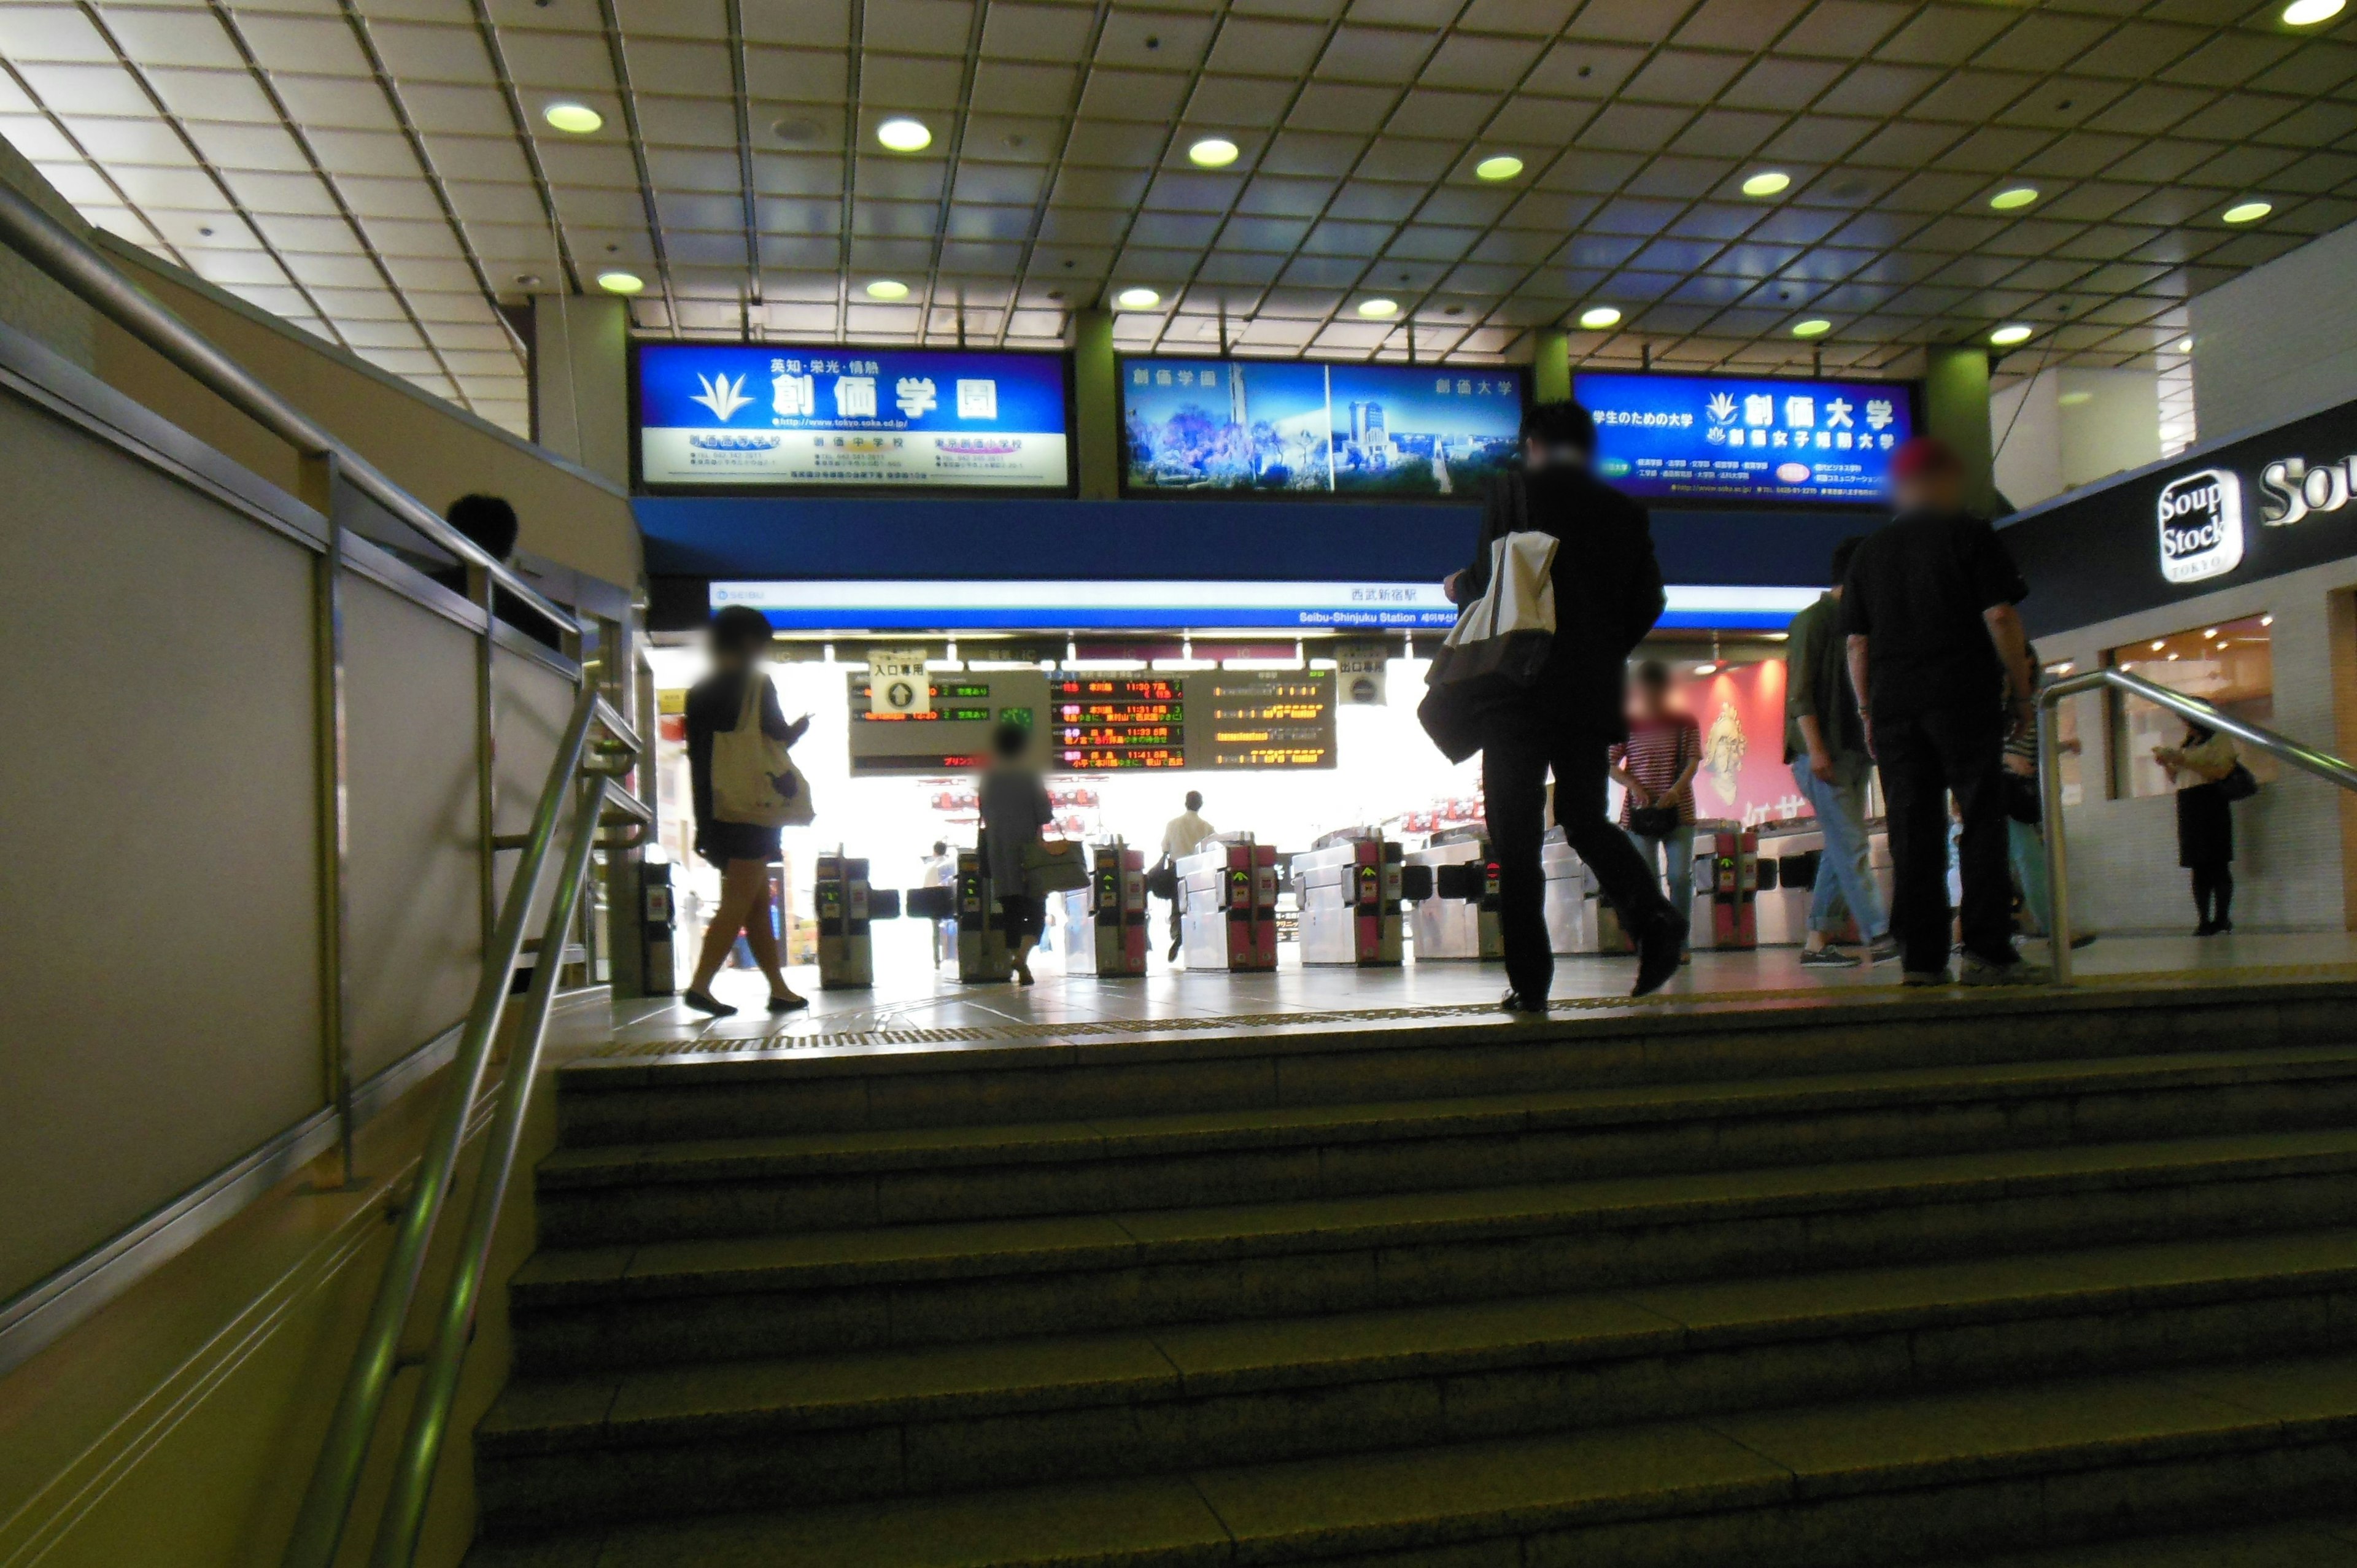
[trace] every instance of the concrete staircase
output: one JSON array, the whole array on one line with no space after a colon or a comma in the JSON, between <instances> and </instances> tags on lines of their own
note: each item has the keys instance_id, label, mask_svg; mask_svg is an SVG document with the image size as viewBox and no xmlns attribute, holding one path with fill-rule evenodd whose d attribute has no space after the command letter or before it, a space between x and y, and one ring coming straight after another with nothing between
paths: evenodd
<instances>
[{"instance_id":1,"label":"concrete staircase","mask_svg":"<svg viewBox=\"0 0 2357 1568\"><path fill-rule=\"evenodd\" d=\"M560 1078L561 1147L537 1173L542 1251L511 1285L519 1376L478 1432L483 1568L651 1568L657 1564L1353 1564L1609 1568L2004 1562L2016 1567L2357 1562L2357 1534L2324 1517L2357 1499L2357 1065L2349 985L2285 985L1693 1006L1526 1024L1341 1022L1172 1037L580 1062ZM2175 1556L2100 1542L2168 1531Z\"/></svg>"}]
</instances>

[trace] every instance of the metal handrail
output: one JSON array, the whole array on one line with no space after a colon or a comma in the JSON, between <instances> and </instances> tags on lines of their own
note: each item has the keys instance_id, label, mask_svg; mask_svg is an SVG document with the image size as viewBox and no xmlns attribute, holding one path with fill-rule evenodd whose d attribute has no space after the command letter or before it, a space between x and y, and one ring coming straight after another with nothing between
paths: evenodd
<instances>
[{"instance_id":1,"label":"metal handrail","mask_svg":"<svg viewBox=\"0 0 2357 1568\"><path fill-rule=\"evenodd\" d=\"M586 776L595 781L574 813L577 821L541 952L557 955L613 779L608 770L584 767L590 732L596 727L633 756L641 754L639 737L591 685L585 682L554 757L523 850L485 952L479 981L450 1068L451 1076L409 1194L400 1211L394 1241L284 1558L286 1568L328 1568L337 1555L374 1429L398 1361L398 1348L436 1223L449 1194L467 1125L476 1103L522 946L523 934L569 795ZM536 963L522 1034L506 1078L529 1078L559 962ZM452 1284L452 1297L464 1294L468 1322L481 1271L467 1264L466 1254ZM505 1146L510 1163L519 1129L507 1125L509 1096L505 1092L492 1134L494 1150ZM486 1183L504 1196L507 1169L486 1165ZM518 1089L514 1114L521 1119L522 1090Z\"/></svg>"},{"instance_id":2,"label":"metal handrail","mask_svg":"<svg viewBox=\"0 0 2357 1568\"><path fill-rule=\"evenodd\" d=\"M2229 714L2214 705L2111 666L2056 681L2040 691L2037 714L2042 823L2051 904L2050 936L2056 981L2068 984L2072 978L2068 862L2065 841L2058 718L2059 703L2064 698L2105 687L2120 690L2237 740L2348 790L2357 793L2357 768L2336 757Z\"/></svg>"},{"instance_id":3,"label":"metal handrail","mask_svg":"<svg viewBox=\"0 0 2357 1568\"><path fill-rule=\"evenodd\" d=\"M166 306L144 291L100 252L16 190L0 183L0 239L56 281L307 457L332 456L343 477L357 489L467 564L478 567L563 632L578 632L580 623L499 559L493 557L255 376Z\"/></svg>"}]
</instances>

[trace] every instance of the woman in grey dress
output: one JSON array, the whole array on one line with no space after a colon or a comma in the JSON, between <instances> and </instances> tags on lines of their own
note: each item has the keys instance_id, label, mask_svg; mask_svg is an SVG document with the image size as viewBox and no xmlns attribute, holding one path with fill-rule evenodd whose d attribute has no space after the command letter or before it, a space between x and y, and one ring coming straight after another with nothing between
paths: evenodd
<instances>
[{"instance_id":1,"label":"woman in grey dress","mask_svg":"<svg viewBox=\"0 0 2357 1568\"><path fill-rule=\"evenodd\" d=\"M1014 975L1024 986L1034 983L1028 955L1043 929L1041 900L1029 895L1025 867L1027 847L1040 841L1042 828L1051 820L1052 812L1041 770L1025 759L1032 739L1028 728L1003 722L994 735L994 757L978 780L978 797L982 828L981 847L1013 960Z\"/></svg>"}]
</instances>

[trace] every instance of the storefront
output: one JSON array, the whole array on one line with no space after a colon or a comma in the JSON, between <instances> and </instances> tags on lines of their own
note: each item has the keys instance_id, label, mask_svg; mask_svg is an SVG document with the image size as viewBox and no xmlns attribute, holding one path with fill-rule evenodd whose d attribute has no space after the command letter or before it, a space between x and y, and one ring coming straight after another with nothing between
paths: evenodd
<instances>
[{"instance_id":1,"label":"storefront","mask_svg":"<svg viewBox=\"0 0 2357 1568\"><path fill-rule=\"evenodd\" d=\"M2345 756L2357 749L2357 509L2350 505L2357 463L2357 403L2352 402L2265 432L2217 442L2010 519L2002 532L2033 589L2022 610L2044 665L2058 671L2111 665L2201 697L2291 736ZM2179 929L2193 920L2184 873L2177 866L2171 789L2151 750L2182 738L2182 726L2147 703L2101 692L2063 703L2065 792L2076 918L2099 929ZM2346 929L2357 907L2350 884L2357 812L2333 787L2249 757L2262 789L2236 808L2238 928Z\"/></svg>"}]
</instances>

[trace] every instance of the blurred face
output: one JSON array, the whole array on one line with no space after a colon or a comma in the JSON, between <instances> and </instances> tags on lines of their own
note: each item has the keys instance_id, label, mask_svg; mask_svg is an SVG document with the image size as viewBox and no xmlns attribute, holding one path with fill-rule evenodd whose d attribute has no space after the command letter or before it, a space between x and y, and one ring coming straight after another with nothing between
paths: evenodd
<instances>
[{"instance_id":1,"label":"blurred face","mask_svg":"<svg viewBox=\"0 0 2357 1568\"><path fill-rule=\"evenodd\" d=\"M1653 682L1640 679L1633 685L1633 706L1639 718L1652 719L1660 717L1668 709L1668 685L1664 682Z\"/></svg>"},{"instance_id":2,"label":"blurred face","mask_svg":"<svg viewBox=\"0 0 2357 1568\"><path fill-rule=\"evenodd\" d=\"M1951 470L1935 469L1911 475L1894 482L1893 496L1895 506L1900 511L1927 510L1952 511L1961 510L1964 497L1963 475Z\"/></svg>"}]
</instances>

